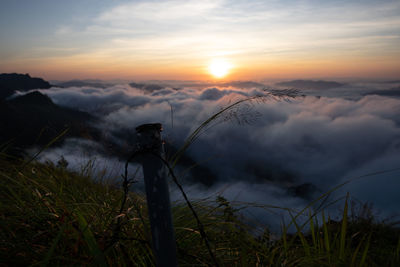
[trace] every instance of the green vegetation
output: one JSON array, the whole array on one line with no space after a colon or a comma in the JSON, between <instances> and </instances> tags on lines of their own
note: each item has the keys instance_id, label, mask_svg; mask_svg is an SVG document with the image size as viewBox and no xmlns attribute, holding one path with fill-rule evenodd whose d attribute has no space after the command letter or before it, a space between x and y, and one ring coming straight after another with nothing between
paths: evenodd
<instances>
[{"instance_id":1,"label":"green vegetation","mask_svg":"<svg viewBox=\"0 0 400 267\"><path fill-rule=\"evenodd\" d=\"M63 163L56 166L52 163L24 162L2 156L0 163L1 202L0 211L0 265L8 266L25 265L54 265L145 266L154 266L145 200L142 195L129 193L123 213L119 213L124 194L123 190L112 184L103 182L96 182L86 167L82 173L76 173L66 170ZM275 237L268 230L250 222L237 211L239 207L218 196L216 200L201 200L192 203L204 227L214 253L220 266L400 266L400 230L389 225L377 222L370 216L347 215L350 209L348 199L343 201L343 220L333 221L324 214L317 216L309 209L298 215L291 210L287 210L293 219L290 224L298 231L292 234L287 231L289 225L282 225L283 233ZM180 266L203 266L212 265L210 255L198 230L196 221L186 205L178 203L173 207L173 214ZM309 218L304 225L299 219ZM273 216L267 212L265 216Z\"/></svg>"}]
</instances>

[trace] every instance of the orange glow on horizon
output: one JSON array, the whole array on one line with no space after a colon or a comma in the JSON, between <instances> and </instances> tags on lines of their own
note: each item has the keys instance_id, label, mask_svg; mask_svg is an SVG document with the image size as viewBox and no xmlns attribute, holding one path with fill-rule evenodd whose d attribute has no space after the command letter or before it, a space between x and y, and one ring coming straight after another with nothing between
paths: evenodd
<instances>
[{"instance_id":1,"label":"orange glow on horizon","mask_svg":"<svg viewBox=\"0 0 400 267\"><path fill-rule=\"evenodd\" d=\"M102 1L93 8L76 11L80 6L79 1L64 1L60 4L44 5L45 14L57 14L61 8L65 10L61 19L56 16L43 16L43 9L32 9L29 16L24 16L27 6L10 0L1 10L4 19L10 23L0 33L2 37L0 68L0 73L28 73L51 80L90 79L153 80L209 80L222 81L233 80L304 79L333 79L338 78L383 79L398 80L400 76L400 54L398 30L400 26L399 14L400 2L392 1L347 1L341 5L329 2L307 1L293 1L289 4L278 1L258 1L252 4L241 1L214 1L174 0L132 1ZM37 7L36 1L27 1ZM20 27L20 25L31 25L31 27Z\"/></svg>"},{"instance_id":2,"label":"orange glow on horizon","mask_svg":"<svg viewBox=\"0 0 400 267\"><path fill-rule=\"evenodd\" d=\"M229 59L217 58L206 61L199 57L190 59L167 61L147 60L140 61L113 59L90 55L80 55L67 58L56 58L24 60L11 62L1 69L1 72L8 72L29 73L34 76L41 77L50 80L89 79L115 79L148 80L154 79L163 80L210 80L210 76L216 79L245 80L308 78L363 78L400 78L400 63L394 59L364 58L342 58L306 59L300 58L294 59L282 58L258 59L239 57Z\"/></svg>"}]
</instances>

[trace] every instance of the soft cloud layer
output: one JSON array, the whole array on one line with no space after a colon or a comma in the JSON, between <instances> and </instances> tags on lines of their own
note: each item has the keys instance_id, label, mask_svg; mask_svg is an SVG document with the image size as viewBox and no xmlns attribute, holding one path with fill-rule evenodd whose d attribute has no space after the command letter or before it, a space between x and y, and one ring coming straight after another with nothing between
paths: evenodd
<instances>
[{"instance_id":1,"label":"soft cloud layer","mask_svg":"<svg viewBox=\"0 0 400 267\"><path fill-rule=\"evenodd\" d=\"M362 89L362 85L355 85L352 97L331 96L302 96L290 101L270 99L259 103L253 102L241 105L204 132L188 151L188 155L196 161L206 166L216 175L217 179L212 187L207 189L199 184L192 184L193 196L202 196L216 192L228 185L231 190L224 191L230 199L261 203L289 205L293 207L299 207L310 199L351 178L370 173L396 168L400 165L400 99L375 95L362 95L375 87L372 83ZM99 127L105 132L124 128L131 129L143 123L161 122L164 126L164 136L167 142L176 147L180 146L185 138L201 123L223 107L236 100L263 93L262 89L252 88L244 89L232 87L186 87L174 90L172 86L165 86L156 91L147 92L125 85L118 85L111 88L91 88L87 87L44 90L56 103L88 111L101 117L103 122ZM386 214L397 210L400 198L395 189L400 185L398 172L393 172L354 181L337 194L342 195L347 191L362 201L371 201ZM380 84L374 88L387 89L391 84ZM320 95L325 92L309 92L309 94ZM354 85L348 84L348 89ZM242 124L245 120L250 123ZM134 135L133 129L130 135Z\"/></svg>"},{"instance_id":2,"label":"soft cloud layer","mask_svg":"<svg viewBox=\"0 0 400 267\"><path fill-rule=\"evenodd\" d=\"M103 113L114 109L118 109L123 106L127 106L134 107L146 104L150 101L150 98L144 95L140 95L137 90L134 90L128 86L123 86L117 85L115 86L106 88L76 87L71 87L67 90L57 87L50 91L42 91L50 96L56 104L57 104L89 112L93 112L95 116L98 111Z\"/></svg>"}]
</instances>

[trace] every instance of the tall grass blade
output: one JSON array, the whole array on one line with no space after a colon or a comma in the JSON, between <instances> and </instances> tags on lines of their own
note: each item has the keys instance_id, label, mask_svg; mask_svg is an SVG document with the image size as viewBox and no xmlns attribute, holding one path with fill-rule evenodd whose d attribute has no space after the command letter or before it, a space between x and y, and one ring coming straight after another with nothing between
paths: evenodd
<instances>
[{"instance_id":1,"label":"tall grass blade","mask_svg":"<svg viewBox=\"0 0 400 267\"><path fill-rule=\"evenodd\" d=\"M304 249L307 256L310 256L310 247L302 232L302 230L297 223L296 220L290 211L289 210L289 214L291 217L292 221L295 226L297 230L297 235L298 235L300 239Z\"/></svg>"},{"instance_id":2,"label":"tall grass blade","mask_svg":"<svg viewBox=\"0 0 400 267\"><path fill-rule=\"evenodd\" d=\"M309 210L309 216L310 226L310 230L312 238L314 248L316 248L317 244L316 240L316 236L314 223L314 219L312 215L311 210Z\"/></svg>"},{"instance_id":3,"label":"tall grass blade","mask_svg":"<svg viewBox=\"0 0 400 267\"><path fill-rule=\"evenodd\" d=\"M48 143L42 148L31 158L27 161L25 163L22 167L22 169L26 167L26 166L32 162L45 150L60 139L61 138L69 131L69 128L68 128L63 131L57 136Z\"/></svg>"},{"instance_id":4,"label":"tall grass blade","mask_svg":"<svg viewBox=\"0 0 400 267\"><path fill-rule=\"evenodd\" d=\"M288 250L287 237L287 229L284 223L282 223L282 236L284 251L285 255L286 255Z\"/></svg>"},{"instance_id":5,"label":"tall grass blade","mask_svg":"<svg viewBox=\"0 0 400 267\"><path fill-rule=\"evenodd\" d=\"M364 266L366 261L367 256L369 247L370 246L370 242L372 234L372 231L369 235L365 249L364 249L360 263L360 267Z\"/></svg>"},{"instance_id":6,"label":"tall grass blade","mask_svg":"<svg viewBox=\"0 0 400 267\"><path fill-rule=\"evenodd\" d=\"M56 247L65 229L67 224L65 222L60 228L60 229L57 235L54 239L51 246L46 255L44 260L40 264L40 266L48 266L49 264L50 259L52 258Z\"/></svg>"},{"instance_id":7,"label":"tall grass blade","mask_svg":"<svg viewBox=\"0 0 400 267\"><path fill-rule=\"evenodd\" d=\"M350 265L351 267L355 266L356 259L359 251L365 239L365 235L361 240L353 253L352 259L351 261L351 265Z\"/></svg>"},{"instance_id":8,"label":"tall grass blade","mask_svg":"<svg viewBox=\"0 0 400 267\"><path fill-rule=\"evenodd\" d=\"M330 248L329 233L327 225L325 218L324 212L322 212L323 227L324 237L324 242L326 251L327 251L328 257L329 263L330 261Z\"/></svg>"},{"instance_id":9,"label":"tall grass blade","mask_svg":"<svg viewBox=\"0 0 400 267\"><path fill-rule=\"evenodd\" d=\"M260 101L267 98L271 98L280 99L285 98L289 99L294 98L298 96L298 91L293 89L283 90L268 90L264 89L264 94L248 97L237 101L223 108L219 111L214 114L202 123L201 123L199 127L195 129L185 141L182 147L173 155L171 160L172 164L171 165L173 169L181 157L184 153L189 147L207 128L210 124L227 112L245 102L250 102L259 100Z\"/></svg>"},{"instance_id":10,"label":"tall grass blade","mask_svg":"<svg viewBox=\"0 0 400 267\"><path fill-rule=\"evenodd\" d=\"M88 246L90 252L94 257L96 263L100 266L106 267L107 266L103 252L101 251L93 234L91 231L87 222L83 216L79 211L76 211L78 222L84 238Z\"/></svg>"},{"instance_id":11,"label":"tall grass blade","mask_svg":"<svg viewBox=\"0 0 400 267\"><path fill-rule=\"evenodd\" d=\"M348 213L348 203L349 193L347 193L344 209L343 213L341 230L340 235L340 242L339 255L339 259L342 260L344 259L345 249L346 236L347 226L348 221L347 223L348 217L347 219Z\"/></svg>"}]
</instances>

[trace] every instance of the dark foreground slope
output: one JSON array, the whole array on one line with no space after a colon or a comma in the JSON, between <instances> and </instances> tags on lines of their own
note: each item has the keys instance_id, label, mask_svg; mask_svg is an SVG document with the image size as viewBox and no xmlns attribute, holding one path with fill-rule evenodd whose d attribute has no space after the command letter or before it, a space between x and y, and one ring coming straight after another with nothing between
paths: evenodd
<instances>
[{"instance_id":1,"label":"dark foreground slope","mask_svg":"<svg viewBox=\"0 0 400 267\"><path fill-rule=\"evenodd\" d=\"M146 204L143 196L129 192L125 203L124 191L113 185L93 182L103 180L88 175L91 171L87 168L85 173L75 173L68 171L61 165L4 161L0 153L0 266L28 266L32 265L51 266L154 266ZM345 216L341 221L334 221L326 218L318 223L308 212L289 223L301 230L303 218L309 218L313 223L307 222L308 232L304 230L293 234L286 233L287 225L283 226L283 234L271 234L266 227L241 216L238 211L246 207L232 204L218 196L216 200L198 201L192 203L203 225L214 254L220 266L400 266L400 230L391 226L375 222L370 216ZM178 259L180 266L215 266L198 230L198 226L190 210L183 204L175 203L173 207L173 216L178 252ZM266 212L264 216L276 216L275 213ZM346 203L343 214L349 209Z\"/></svg>"}]
</instances>

